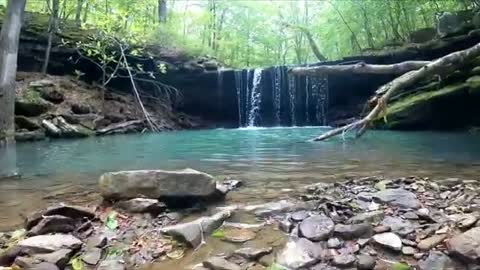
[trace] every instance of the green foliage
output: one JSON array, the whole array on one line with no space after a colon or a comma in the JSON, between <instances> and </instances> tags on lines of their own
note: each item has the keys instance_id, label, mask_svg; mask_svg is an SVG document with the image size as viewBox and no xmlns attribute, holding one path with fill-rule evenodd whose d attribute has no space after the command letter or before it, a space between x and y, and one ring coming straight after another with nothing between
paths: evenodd
<instances>
[{"instance_id":1,"label":"green foliage","mask_svg":"<svg viewBox=\"0 0 480 270\"><path fill-rule=\"evenodd\" d=\"M412 268L408 265L403 263L397 262L395 263L391 266L391 269L394 270L411 270Z\"/></svg>"},{"instance_id":2,"label":"green foliage","mask_svg":"<svg viewBox=\"0 0 480 270\"><path fill-rule=\"evenodd\" d=\"M118 225L117 216L117 212L113 211L111 211L108 215L105 221L105 225L108 229L113 230L117 229Z\"/></svg>"},{"instance_id":3,"label":"green foliage","mask_svg":"<svg viewBox=\"0 0 480 270\"><path fill-rule=\"evenodd\" d=\"M216 230L212 233L212 235L211 236L215 238L224 238L225 234L224 230L221 228Z\"/></svg>"},{"instance_id":4,"label":"green foliage","mask_svg":"<svg viewBox=\"0 0 480 270\"><path fill-rule=\"evenodd\" d=\"M158 0L86 0L81 10L82 29L96 28L125 42L142 47L146 45L184 50L189 56L210 55L227 65L235 67L252 67L285 64L300 64L317 61L311 50L306 34L298 29L307 29L313 36L322 54L330 60L338 59L344 56L361 53L367 49L377 49L382 47L407 41L410 32L434 25L434 13L442 11L451 11L475 8L475 2L470 0L459 1L455 0L410 0L406 1L390 0L335 0L323 1L301 0L269 1L247 0L201 0L167 1L168 18L166 23L160 23L158 19ZM72 37L81 32L72 30L78 1L61 0L60 8L62 34ZM48 13L47 1L27 1L27 10L44 13ZM104 54L104 44L91 44L83 39L83 45L91 46L89 55L98 55L107 60L111 55ZM42 20L34 23L35 27L45 30L49 18L45 15Z\"/></svg>"},{"instance_id":5,"label":"green foliage","mask_svg":"<svg viewBox=\"0 0 480 270\"><path fill-rule=\"evenodd\" d=\"M81 257L77 256L71 259L69 263L71 266L73 270L84 270L85 268L82 260Z\"/></svg>"}]
</instances>

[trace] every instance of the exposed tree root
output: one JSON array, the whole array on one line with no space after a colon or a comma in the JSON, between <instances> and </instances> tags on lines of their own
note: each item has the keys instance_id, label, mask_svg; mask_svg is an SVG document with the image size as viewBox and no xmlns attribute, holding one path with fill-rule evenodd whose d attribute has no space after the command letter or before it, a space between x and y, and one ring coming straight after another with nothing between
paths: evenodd
<instances>
[{"instance_id":1,"label":"exposed tree root","mask_svg":"<svg viewBox=\"0 0 480 270\"><path fill-rule=\"evenodd\" d=\"M474 46L468 49L452 53L433 61L419 69L406 73L387 84L384 85L377 90L377 93L384 93L378 100L377 104L367 116L360 120L345 126L331 130L313 139L315 141L321 141L340 134L344 134L351 130L356 129L356 137L361 137L371 125L373 121L379 118L386 108L388 100L397 92L416 83L425 78L451 71L473 60L480 55L480 42Z\"/></svg>"},{"instance_id":2,"label":"exposed tree root","mask_svg":"<svg viewBox=\"0 0 480 270\"><path fill-rule=\"evenodd\" d=\"M407 72L421 68L430 63L430 61L407 61L388 65L383 65L360 63L355 64L351 65L325 65L310 67L298 67L290 69L289 72L296 75L305 75L316 76L334 74L384 74L401 75Z\"/></svg>"}]
</instances>

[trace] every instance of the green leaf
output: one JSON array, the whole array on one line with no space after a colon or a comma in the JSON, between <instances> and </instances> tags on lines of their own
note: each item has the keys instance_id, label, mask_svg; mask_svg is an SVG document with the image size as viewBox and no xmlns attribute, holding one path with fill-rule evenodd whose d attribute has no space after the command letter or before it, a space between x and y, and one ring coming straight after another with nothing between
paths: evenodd
<instances>
[{"instance_id":1,"label":"green leaf","mask_svg":"<svg viewBox=\"0 0 480 270\"><path fill-rule=\"evenodd\" d=\"M105 225L108 229L113 230L117 229L118 227L118 222L116 218L117 216L117 212L113 211L107 216L107 217L105 221Z\"/></svg>"},{"instance_id":2,"label":"green leaf","mask_svg":"<svg viewBox=\"0 0 480 270\"><path fill-rule=\"evenodd\" d=\"M70 261L70 265L71 265L73 270L82 270L84 269L84 265L82 260L81 258L77 256L77 257L72 258Z\"/></svg>"},{"instance_id":3,"label":"green leaf","mask_svg":"<svg viewBox=\"0 0 480 270\"><path fill-rule=\"evenodd\" d=\"M403 263L397 262L393 264L391 270L412 270L412 268L408 265Z\"/></svg>"},{"instance_id":4,"label":"green leaf","mask_svg":"<svg viewBox=\"0 0 480 270\"><path fill-rule=\"evenodd\" d=\"M107 257L119 257L123 255L123 250L117 247L109 247L107 250Z\"/></svg>"},{"instance_id":5,"label":"green leaf","mask_svg":"<svg viewBox=\"0 0 480 270\"><path fill-rule=\"evenodd\" d=\"M222 229L218 229L214 231L211 236L217 238L224 238L225 234L224 230Z\"/></svg>"}]
</instances>

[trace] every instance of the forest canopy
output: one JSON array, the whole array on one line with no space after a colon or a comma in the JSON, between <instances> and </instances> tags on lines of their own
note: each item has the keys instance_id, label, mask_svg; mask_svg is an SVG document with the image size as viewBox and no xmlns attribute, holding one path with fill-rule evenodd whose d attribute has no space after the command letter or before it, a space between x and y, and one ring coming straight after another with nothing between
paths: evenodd
<instances>
[{"instance_id":1,"label":"forest canopy","mask_svg":"<svg viewBox=\"0 0 480 270\"><path fill-rule=\"evenodd\" d=\"M457 11L471 9L476 7L474 0L407 0L403 1L391 0L331 0L327 1L319 0L186 0L59 0L59 15L61 23L67 20L76 21L80 27L87 28L95 27L119 36L128 35L133 37L132 42L157 45L167 48L180 48L193 55L207 55L215 57L226 66L237 67L252 67L317 62L319 57L315 55L311 45L312 39L325 59L334 60L346 56L407 41L410 33L418 29L435 26L435 13L446 11ZM51 13L51 0L28 0L26 10L32 12Z\"/></svg>"}]
</instances>

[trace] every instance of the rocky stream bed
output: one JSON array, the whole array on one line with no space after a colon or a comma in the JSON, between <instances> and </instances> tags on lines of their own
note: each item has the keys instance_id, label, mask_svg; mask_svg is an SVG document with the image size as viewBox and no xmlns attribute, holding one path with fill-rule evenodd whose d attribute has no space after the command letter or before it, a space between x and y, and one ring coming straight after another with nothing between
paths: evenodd
<instances>
[{"instance_id":1,"label":"rocky stream bed","mask_svg":"<svg viewBox=\"0 0 480 270\"><path fill-rule=\"evenodd\" d=\"M388 179L378 176L350 179L340 179L334 183L320 183L292 190L288 199L260 204L245 203L232 205L220 203L229 192L242 187L242 181L229 179L217 179L207 174L189 169L178 171L129 171L106 173L99 179L99 191L105 200L95 208L58 204L26 216L24 227L14 231L0 233L0 269L34 269L39 270L78 269L197 269L223 270L300 269L419 269L423 270L480 269L480 202L478 181L454 178L434 179L413 176Z\"/></svg>"}]
</instances>

